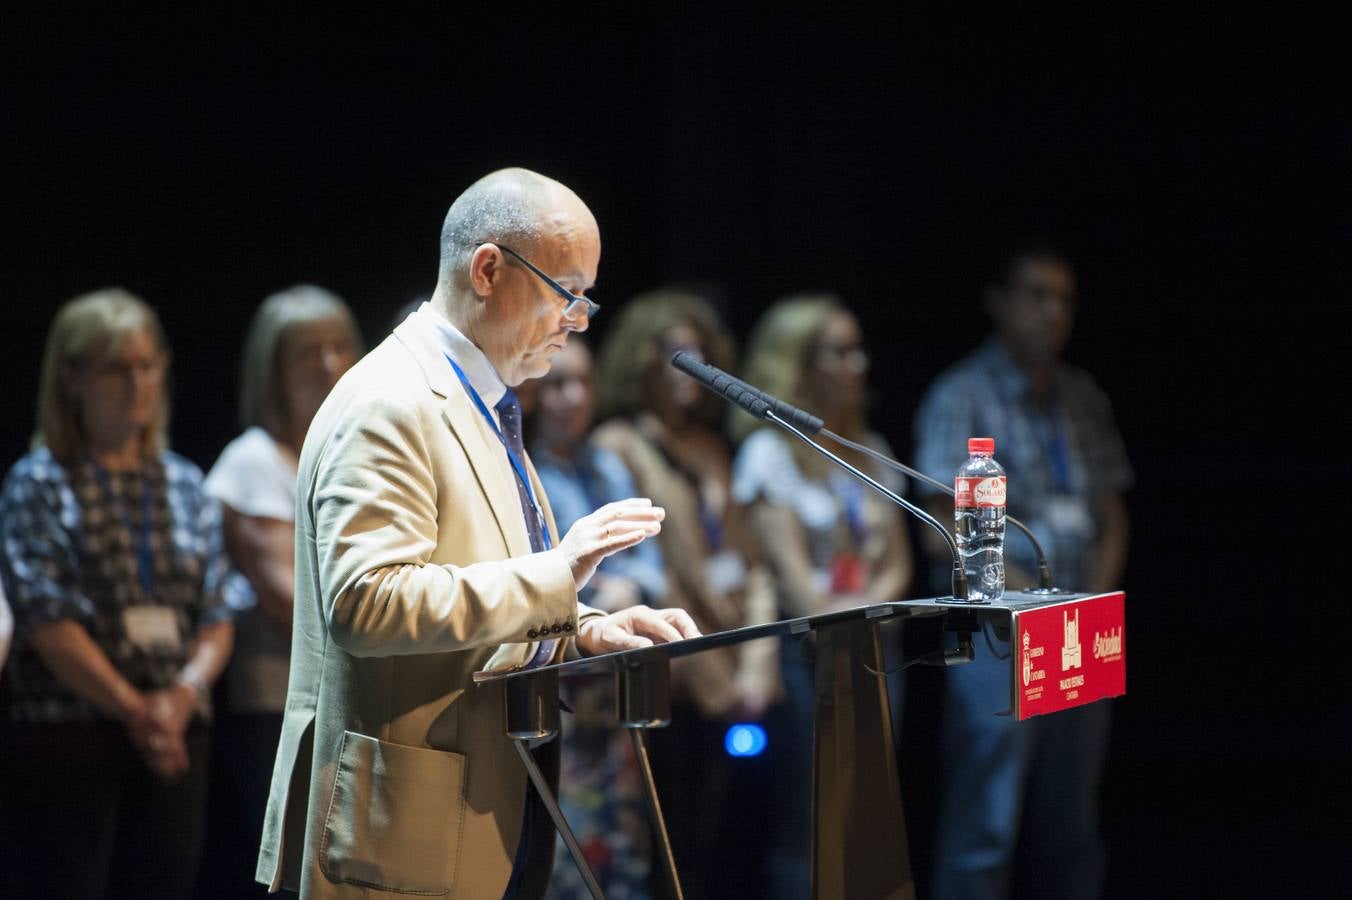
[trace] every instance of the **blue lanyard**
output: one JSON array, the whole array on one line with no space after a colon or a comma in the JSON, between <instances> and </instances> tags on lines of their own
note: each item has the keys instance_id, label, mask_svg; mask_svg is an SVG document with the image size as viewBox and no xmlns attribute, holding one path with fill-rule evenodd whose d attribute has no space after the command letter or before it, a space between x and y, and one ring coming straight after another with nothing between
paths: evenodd
<instances>
[{"instance_id":1,"label":"blue lanyard","mask_svg":"<svg viewBox=\"0 0 1352 900\"><path fill-rule=\"evenodd\" d=\"M1056 426L1048 446L1048 455L1052 465L1056 489L1064 492L1070 490L1070 470L1068 446L1064 435L1060 427Z\"/></svg>"},{"instance_id":2,"label":"blue lanyard","mask_svg":"<svg viewBox=\"0 0 1352 900\"><path fill-rule=\"evenodd\" d=\"M857 549L861 548L866 536L867 528L864 512L864 504L865 500L861 484L851 479L836 479L838 495L844 506L844 512L852 539ZM833 471L832 476L838 474Z\"/></svg>"},{"instance_id":3,"label":"blue lanyard","mask_svg":"<svg viewBox=\"0 0 1352 900\"><path fill-rule=\"evenodd\" d=\"M447 353L445 356L478 410L500 441L517 476L526 493L537 521L543 544L546 550L552 549L552 544L545 519L537 502L523 463L518 459L488 408L461 368Z\"/></svg>"},{"instance_id":4,"label":"blue lanyard","mask_svg":"<svg viewBox=\"0 0 1352 900\"><path fill-rule=\"evenodd\" d=\"M115 502L133 541L138 563L138 577L143 590L148 597L154 594L154 570L150 534L151 491L149 483L143 474L143 482L141 504L141 527L140 541L136 540L135 532L128 509L123 498L112 490L111 482L107 473L99 464L90 459L97 480L106 495Z\"/></svg>"},{"instance_id":5,"label":"blue lanyard","mask_svg":"<svg viewBox=\"0 0 1352 900\"><path fill-rule=\"evenodd\" d=\"M1067 493L1070 489L1070 452L1065 430L1063 407L1057 394L1044 413L1034 419L1040 433L1039 437L1045 445L1048 460L1051 466L1053 481L1053 490Z\"/></svg>"}]
</instances>

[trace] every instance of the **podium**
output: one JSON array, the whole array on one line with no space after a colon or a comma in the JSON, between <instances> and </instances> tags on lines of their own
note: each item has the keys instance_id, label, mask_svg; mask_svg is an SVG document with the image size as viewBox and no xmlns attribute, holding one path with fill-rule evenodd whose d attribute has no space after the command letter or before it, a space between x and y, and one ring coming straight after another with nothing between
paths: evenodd
<instances>
[{"instance_id":1,"label":"podium","mask_svg":"<svg viewBox=\"0 0 1352 900\"><path fill-rule=\"evenodd\" d=\"M656 838L656 851L677 898L683 895L648 755L646 731L671 722L670 659L760 638L801 635L814 641L815 708L811 797L812 821L811 877L812 897L908 900L916 895L911 870L878 624L899 618L944 617L946 629L969 633L988 628L1010 639L1011 713L1022 719L1125 693L1124 594L1009 592L1001 602L980 604L940 598L891 602L730 630L674 643L583 658L527 670L475 673L478 686L497 685L503 690L504 728L594 898L604 897L551 790L529 749L559 737L559 678L611 674L615 680L617 720L631 735ZM936 650L935 662L960 662L962 658Z\"/></svg>"}]
</instances>

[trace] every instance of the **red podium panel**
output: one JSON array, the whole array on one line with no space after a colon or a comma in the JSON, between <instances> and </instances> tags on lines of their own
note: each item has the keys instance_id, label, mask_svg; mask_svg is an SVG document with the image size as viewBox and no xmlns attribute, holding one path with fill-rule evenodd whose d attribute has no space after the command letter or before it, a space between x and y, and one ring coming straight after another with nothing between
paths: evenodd
<instances>
[{"instance_id":1,"label":"red podium panel","mask_svg":"<svg viewBox=\"0 0 1352 900\"><path fill-rule=\"evenodd\" d=\"M1117 592L1013 611L1013 711L1018 720L1059 711L1126 693L1125 593Z\"/></svg>"}]
</instances>

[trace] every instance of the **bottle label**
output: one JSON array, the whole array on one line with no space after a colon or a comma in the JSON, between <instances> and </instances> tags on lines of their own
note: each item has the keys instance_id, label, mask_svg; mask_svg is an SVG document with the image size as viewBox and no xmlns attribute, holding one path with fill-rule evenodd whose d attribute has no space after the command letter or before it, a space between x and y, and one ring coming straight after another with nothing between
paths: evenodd
<instances>
[{"instance_id":1,"label":"bottle label","mask_svg":"<svg viewBox=\"0 0 1352 900\"><path fill-rule=\"evenodd\" d=\"M959 477L955 479L955 507L960 508L991 507L1004 507L1006 503L1006 476L1001 476L982 478L971 478Z\"/></svg>"}]
</instances>

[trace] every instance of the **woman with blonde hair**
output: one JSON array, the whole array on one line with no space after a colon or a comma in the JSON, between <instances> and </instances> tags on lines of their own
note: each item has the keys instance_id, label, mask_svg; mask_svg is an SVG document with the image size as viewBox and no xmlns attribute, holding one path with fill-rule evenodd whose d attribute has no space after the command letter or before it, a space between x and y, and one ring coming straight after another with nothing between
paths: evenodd
<instances>
[{"instance_id":1,"label":"woman with blonde hair","mask_svg":"<svg viewBox=\"0 0 1352 900\"><path fill-rule=\"evenodd\" d=\"M747 510L759 551L773 572L782 617L797 617L902 598L910 584L914 563L899 509L789 436L738 411L729 421L729 430L741 440L734 465L733 490L736 501ZM819 415L831 431L891 455L884 440L866 427L868 357L857 320L833 295L799 295L779 301L761 316L751 334L744 374L746 381L785 401ZM792 783L808 783L813 715L813 676L809 664L789 646L780 654L788 702L771 726L770 740L779 744L778 760ZM774 817L777 832L771 861L772 877L784 896L806 884L807 811L800 803ZM905 486L861 455L850 450L848 460L898 491Z\"/></svg>"},{"instance_id":2,"label":"woman with blonde hair","mask_svg":"<svg viewBox=\"0 0 1352 900\"><path fill-rule=\"evenodd\" d=\"M750 506L756 534L775 572L784 614L799 616L816 614L833 607L895 600L908 589L913 572L913 561L899 509L795 440L735 410L728 429L740 443L733 475L737 502ZM829 430L890 455L885 441L866 426L868 356L857 320L833 295L815 294L784 298L765 312L751 331L744 379L771 394L820 416ZM847 449L842 452L849 461L895 489L905 484L861 454Z\"/></svg>"},{"instance_id":3,"label":"woman with blonde hair","mask_svg":"<svg viewBox=\"0 0 1352 900\"><path fill-rule=\"evenodd\" d=\"M659 539L667 578L665 605L686 608L704 634L773 620L775 599L765 571L755 563L752 540L732 501L730 453L719 428L721 401L668 363L679 350L725 368L732 366L733 344L712 306L696 295L670 290L641 295L628 303L608 335L599 357L599 406L608 419L593 435L593 443L618 455L630 469L639 492L667 510ZM674 661L672 672L676 706L671 730L654 738L655 770L666 789L663 798L684 886L689 896L715 896L732 885L726 870L718 870L720 845L729 841L708 823L735 819L721 814L728 801L729 762L723 747L724 731L731 720L760 718L780 693L775 641L757 641L736 648L696 654Z\"/></svg>"},{"instance_id":4,"label":"woman with blonde hair","mask_svg":"<svg viewBox=\"0 0 1352 900\"><path fill-rule=\"evenodd\" d=\"M0 839L12 861L0 868L0 895L18 897L187 896L202 846L210 687L226 663L233 636L223 596L225 567L218 506L203 492L201 471L166 448L168 352L158 318L143 301L118 288L78 297L60 308L49 334L43 362L34 448L10 469L0 493L0 572L16 618L17 635L9 665Z\"/></svg>"},{"instance_id":5,"label":"woman with blonde hair","mask_svg":"<svg viewBox=\"0 0 1352 900\"><path fill-rule=\"evenodd\" d=\"M289 674L295 560L294 537L297 466L302 443L316 411L340 376L357 360L362 342L349 306L334 294L313 285L299 285L268 297L257 310L246 337L241 370L240 421L244 431L225 448L207 478L206 489L223 507L225 536L237 589L230 592L237 635L235 653L224 679L226 712L218 735L234 798L241 804L251 850L255 851L261 834L272 767L279 740ZM241 871L238 885L226 885L234 896L263 890L253 883L252 871Z\"/></svg>"},{"instance_id":6,"label":"woman with blonde hair","mask_svg":"<svg viewBox=\"0 0 1352 900\"><path fill-rule=\"evenodd\" d=\"M559 801L603 891L609 897L639 897L648 895L651 843L640 774L624 729L615 729L614 684L604 679L580 679L563 683L564 701L572 713L563 722ZM522 406L532 408L525 421L526 442L560 532L566 532L574 522L605 504L638 495L629 471L619 456L594 446L588 439L595 413L594 358L583 336L575 333L553 358L549 373L518 388ZM661 554L655 541L647 541L603 560L589 584L578 592L579 601L608 612L641 603L661 606L666 584ZM561 841L557 843L554 872L547 898L557 900L592 896Z\"/></svg>"}]
</instances>

